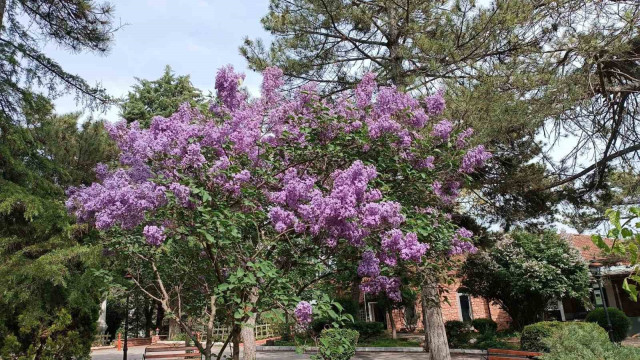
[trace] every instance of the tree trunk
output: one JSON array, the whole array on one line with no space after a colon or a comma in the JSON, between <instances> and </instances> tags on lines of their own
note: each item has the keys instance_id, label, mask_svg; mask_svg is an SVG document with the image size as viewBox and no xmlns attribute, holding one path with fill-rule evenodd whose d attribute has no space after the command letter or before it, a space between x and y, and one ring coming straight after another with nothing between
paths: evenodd
<instances>
[{"instance_id":1,"label":"tree trunk","mask_svg":"<svg viewBox=\"0 0 640 360\"><path fill-rule=\"evenodd\" d=\"M161 330L161 328L162 330L165 311L160 302L156 302L157 308L155 328Z\"/></svg>"},{"instance_id":2,"label":"tree trunk","mask_svg":"<svg viewBox=\"0 0 640 360\"><path fill-rule=\"evenodd\" d=\"M240 346L241 334L241 330L240 326L236 325L234 325L232 329L233 335L232 334L233 339L232 350L232 360L239 360L240 358Z\"/></svg>"},{"instance_id":3,"label":"tree trunk","mask_svg":"<svg viewBox=\"0 0 640 360\"><path fill-rule=\"evenodd\" d=\"M353 301L357 304L359 304L360 300L360 287L361 281L362 281L360 277L356 276L353 280L351 286L351 297Z\"/></svg>"},{"instance_id":4,"label":"tree trunk","mask_svg":"<svg viewBox=\"0 0 640 360\"><path fill-rule=\"evenodd\" d=\"M424 302L423 308L426 307L426 317L425 342L428 344L430 357L431 360L450 360L451 358L440 303L440 295L438 289L438 284L434 275L428 275L422 285L423 302Z\"/></svg>"},{"instance_id":5,"label":"tree trunk","mask_svg":"<svg viewBox=\"0 0 640 360\"><path fill-rule=\"evenodd\" d=\"M178 334L180 333L180 326L175 318L170 318L169 321L169 326L168 339L171 340Z\"/></svg>"},{"instance_id":6,"label":"tree trunk","mask_svg":"<svg viewBox=\"0 0 640 360\"><path fill-rule=\"evenodd\" d=\"M392 338L394 339L398 338L397 337L396 325L393 317L393 308L389 306L387 310L389 319L390 326L392 333Z\"/></svg>"},{"instance_id":7,"label":"tree trunk","mask_svg":"<svg viewBox=\"0 0 640 360\"><path fill-rule=\"evenodd\" d=\"M425 352L429 352L429 348L428 333L427 328L428 330L427 319L427 309L426 300L422 291L421 293L421 303L422 315L423 329L425 336L424 342L423 344L423 348Z\"/></svg>"},{"instance_id":8,"label":"tree trunk","mask_svg":"<svg viewBox=\"0 0 640 360\"><path fill-rule=\"evenodd\" d=\"M257 314L253 311L253 315L248 318L242 326L241 332L243 343L243 360L256 360L256 343L255 332L256 318ZM258 288L255 287L250 290L250 293L248 299L250 304L255 305L258 300Z\"/></svg>"},{"instance_id":9,"label":"tree trunk","mask_svg":"<svg viewBox=\"0 0 640 360\"><path fill-rule=\"evenodd\" d=\"M150 337L153 329L152 330L153 324L153 316L155 304L153 300L149 299L145 302L145 324L144 329L145 337Z\"/></svg>"}]
</instances>

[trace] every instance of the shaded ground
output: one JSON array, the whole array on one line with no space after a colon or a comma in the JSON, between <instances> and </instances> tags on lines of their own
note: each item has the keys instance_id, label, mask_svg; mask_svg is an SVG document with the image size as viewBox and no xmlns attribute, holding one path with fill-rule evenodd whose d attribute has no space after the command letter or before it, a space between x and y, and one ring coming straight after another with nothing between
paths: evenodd
<instances>
[{"instance_id":1,"label":"shaded ground","mask_svg":"<svg viewBox=\"0 0 640 360\"><path fill-rule=\"evenodd\" d=\"M428 359L428 354L424 353L377 353L359 353L351 359L356 360L424 360ZM258 352L257 359L288 360L309 359L309 354L298 355L293 352ZM123 353L114 349L94 350L91 354L92 360L122 360ZM127 360L141 360L145 347L142 346L129 348ZM452 358L458 360L478 360L483 358L480 356L462 355L453 355Z\"/></svg>"}]
</instances>

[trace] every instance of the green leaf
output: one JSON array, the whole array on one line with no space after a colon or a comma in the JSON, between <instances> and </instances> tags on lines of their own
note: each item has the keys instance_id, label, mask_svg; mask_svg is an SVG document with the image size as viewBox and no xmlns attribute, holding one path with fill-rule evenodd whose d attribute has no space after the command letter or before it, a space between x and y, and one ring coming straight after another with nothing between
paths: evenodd
<instances>
[{"instance_id":1,"label":"green leaf","mask_svg":"<svg viewBox=\"0 0 640 360\"><path fill-rule=\"evenodd\" d=\"M628 283L627 278L624 278L622 288L627 292L634 302L637 302L637 296L638 292L636 286L637 285L632 285Z\"/></svg>"}]
</instances>

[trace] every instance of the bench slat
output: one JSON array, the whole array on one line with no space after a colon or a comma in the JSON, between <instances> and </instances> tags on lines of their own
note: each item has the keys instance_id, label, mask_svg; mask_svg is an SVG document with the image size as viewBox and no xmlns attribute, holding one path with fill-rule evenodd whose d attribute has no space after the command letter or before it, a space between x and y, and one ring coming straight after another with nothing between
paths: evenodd
<instances>
[{"instance_id":1,"label":"bench slat","mask_svg":"<svg viewBox=\"0 0 640 360\"><path fill-rule=\"evenodd\" d=\"M540 356L543 354L538 352L520 351L515 350L497 349L488 349L487 352L489 355L494 354L505 355L520 356L525 357Z\"/></svg>"},{"instance_id":2,"label":"bench slat","mask_svg":"<svg viewBox=\"0 0 640 360\"><path fill-rule=\"evenodd\" d=\"M146 359L160 359L179 358L191 358L195 357L197 358L201 357L201 353L183 353L181 354L168 354L144 355L145 360Z\"/></svg>"},{"instance_id":3,"label":"bench slat","mask_svg":"<svg viewBox=\"0 0 640 360\"><path fill-rule=\"evenodd\" d=\"M176 346L177 347L148 347L145 349L145 353L148 352L160 352L177 351L198 350L198 348L196 347L183 347L185 346L180 347Z\"/></svg>"}]
</instances>

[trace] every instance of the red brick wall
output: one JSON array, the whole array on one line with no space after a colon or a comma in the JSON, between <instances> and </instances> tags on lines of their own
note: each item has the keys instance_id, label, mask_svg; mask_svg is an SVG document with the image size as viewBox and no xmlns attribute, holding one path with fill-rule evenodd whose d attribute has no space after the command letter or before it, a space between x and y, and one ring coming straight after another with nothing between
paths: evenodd
<instances>
[{"instance_id":1,"label":"red brick wall","mask_svg":"<svg viewBox=\"0 0 640 360\"><path fill-rule=\"evenodd\" d=\"M497 322L499 330L508 328L511 320L508 314L498 306L494 304L490 304L486 299L473 297L471 301L472 309L472 315L474 319L481 318L490 318ZM441 304L444 320L445 322L451 320L461 320L461 316L457 294L457 290L460 285L458 281L452 284L443 286L444 291L441 297ZM399 310L395 310L393 316L397 330L404 329L403 313ZM422 317L422 310L419 297L416 304L416 309L418 316L417 330L423 330ZM387 325L389 325L389 319L387 319Z\"/></svg>"}]
</instances>

